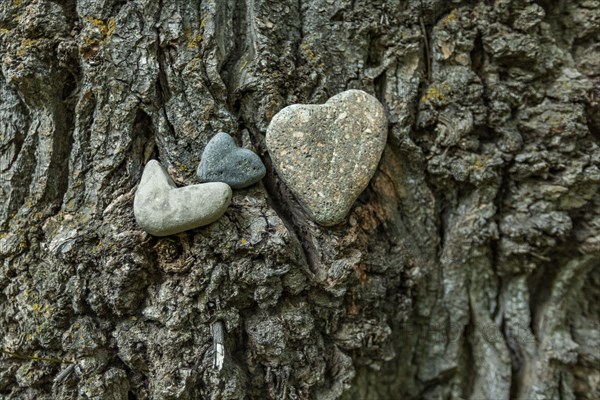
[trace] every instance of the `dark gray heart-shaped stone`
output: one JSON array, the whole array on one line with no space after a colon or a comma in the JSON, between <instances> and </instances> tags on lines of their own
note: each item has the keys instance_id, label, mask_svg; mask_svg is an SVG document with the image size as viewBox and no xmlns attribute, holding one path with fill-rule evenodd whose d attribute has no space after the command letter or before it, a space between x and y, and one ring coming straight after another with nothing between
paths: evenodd
<instances>
[{"instance_id":1,"label":"dark gray heart-shaped stone","mask_svg":"<svg viewBox=\"0 0 600 400\"><path fill-rule=\"evenodd\" d=\"M200 180L204 182L222 182L226 183L233 188L240 189L251 185L261 180L266 175L266 169L259 156L250 150L238 147L231 136L224 132L220 132L211 139L203 152L201 160L197 170L197 174Z\"/></svg>"}]
</instances>

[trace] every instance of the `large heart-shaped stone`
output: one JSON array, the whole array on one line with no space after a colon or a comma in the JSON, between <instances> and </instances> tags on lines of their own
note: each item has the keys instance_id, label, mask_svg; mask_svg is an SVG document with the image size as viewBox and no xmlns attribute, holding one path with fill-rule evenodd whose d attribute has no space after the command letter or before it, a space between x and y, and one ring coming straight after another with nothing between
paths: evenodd
<instances>
[{"instance_id":1,"label":"large heart-shaped stone","mask_svg":"<svg viewBox=\"0 0 600 400\"><path fill-rule=\"evenodd\" d=\"M232 193L230 187L224 183L205 183L178 188L162 166L155 160L150 160L146 165L139 185L134 198L134 213L136 221L142 229L155 236L166 236L212 223L222 216L230 203Z\"/></svg>"},{"instance_id":2,"label":"large heart-shaped stone","mask_svg":"<svg viewBox=\"0 0 600 400\"><path fill-rule=\"evenodd\" d=\"M204 182L222 182L226 183L233 188L240 189L251 185L261 180L266 175L266 169L259 156L250 150L238 147L232 137L226 133L220 132L211 139L204 150L197 170L197 174L200 180Z\"/></svg>"},{"instance_id":3,"label":"large heart-shaped stone","mask_svg":"<svg viewBox=\"0 0 600 400\"><path fill-rule=\"evenodd\" d=\"M267 130L266 142L274 167L280 176L314 220L320 224L327 226L335 225L343 220L358 196L367 186L376 169L387 140L387 121L383 107L376 98L360 90L348 90L330 98L324 105L291 105L280 111L272 120Z\"/></svg>"}]
</instances>

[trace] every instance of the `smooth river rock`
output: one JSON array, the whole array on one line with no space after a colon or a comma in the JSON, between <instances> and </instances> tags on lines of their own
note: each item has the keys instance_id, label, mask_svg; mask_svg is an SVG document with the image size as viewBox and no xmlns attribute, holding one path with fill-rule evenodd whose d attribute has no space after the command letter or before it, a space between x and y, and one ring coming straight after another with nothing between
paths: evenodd
<instances>
[{"instance_id":1,"label":"smooth river rock","mask_svg":"<svg viewBox=\"0 0 600 400\"><path fill-rule=\"evenodd\" d=\"M147 232L155 236L165 236L196 228L214 222L223 215L230 203L232 193L230 187L224 183L209 183L199 184L178 188L163 167L155 160L150 160L146 165L140 182L134 198L134 215L139 226Z\"/></svg>"},{"instance_id":2,"label":"smooth river rock","mask_svg":"<svg viewBox=\"0 0 600 400\"><path fill-rule=\"evenodd\" d=\"M261 180L266 175L266 169L259 156L250 150L238 147L232 137L226 133L220 132L211 139L204 150L197 170L197 174L200 180L204 182L223 182L236 189L247 187Z\"/></svg>"},{"instance_id":3,"label":"smooth river rock","mask_svg":"<svg viewBox=\"0 0 600 400\"><path fill-rule=\"evenodd\" d=\"M342 222L356 199L367 186L376 170L387 140L387 119L382 105L376 98L360 90L348 90L329 99L324 105L291 105L281 110L272 120L267 130L266 143L276 171L306 210L317 223L328 227Z\"/></svg>"}]
</instances>

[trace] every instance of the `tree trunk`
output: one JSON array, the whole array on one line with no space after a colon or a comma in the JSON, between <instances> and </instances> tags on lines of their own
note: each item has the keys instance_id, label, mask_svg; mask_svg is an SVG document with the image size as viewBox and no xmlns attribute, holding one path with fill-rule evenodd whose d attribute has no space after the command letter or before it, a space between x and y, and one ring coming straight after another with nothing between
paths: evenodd
<instances>
[{"instance_id":1,"label":"tree trunk","mask_svg":"<svg viewBox=\"0 0 600 400\"><path fill-rule=\"evenodd\" d=\"M162 1L138 0L4 0L0 2L0 352L0 397L8 399L514 399L600 399L600 0L315 0L293 1L242 0ZM294 103L320 103L348 88L363 89L383 102L389 122L388 142L375 175L342 224L327 229L312 222L274 171L264 140L268 123L281 108ZM180 185L196 184L195 170L206 142L218 131L230 132L239 143L258 152L268 169L262 184L235 192L227 214L209 226L162 238L152 237L136 226L131 202L146 161L157 158ZM215 366L213 337L224 336L224 368Z\"/></svg>"}]
</instances>

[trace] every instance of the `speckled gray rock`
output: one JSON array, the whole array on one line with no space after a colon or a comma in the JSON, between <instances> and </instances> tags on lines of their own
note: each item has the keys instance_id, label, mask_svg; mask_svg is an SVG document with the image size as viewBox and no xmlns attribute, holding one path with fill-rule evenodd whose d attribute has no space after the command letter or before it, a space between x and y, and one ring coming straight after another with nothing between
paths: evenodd
<instances>
[{"instance_id":1,"label":"speckled gray rock","mask_svg":"<svg viewBox=\"0 0 600 400\"><path fill-rule=\"evenodd\" d=\"M259 156L250 150L238 147L232 137L226 133L220 132L213 137L209 142L203 152L201 160L197 170L197 174L200 180L204 182L225 182L233 188L240 189L251 185L261 180L266 175L266 169Z\"/></svg>"},{"instance_id":2,"label":"speckled gray rock","mask_svg":"<svg viewBox=\"0 0 600 400\"><path fill-rule=\"evenodd\" d=\"M155 236L166 236L212 223L222 216L229 205L231 200L231 189L227 184L219 182L199 184L178 188L158 161L150 160L146 165L134 199L134 214L137 222L142 229Z\"/></svg>"},{"instance_id":3,"label":"speckled gray rock","mask_svg":"<svg viewBox=\"0 0 600 400\"><path fill-rule=\"evenodd\" d=\"M291 105L280 111L272 120L267 131L266 143L277 172L315 221L326 226L334 225L342 221L358 196L367 186L376 169L387 140L387 121L383 107L376 98L360 90L349 90L332 97L324 105Z\"/></svg>"}]
</instances>

